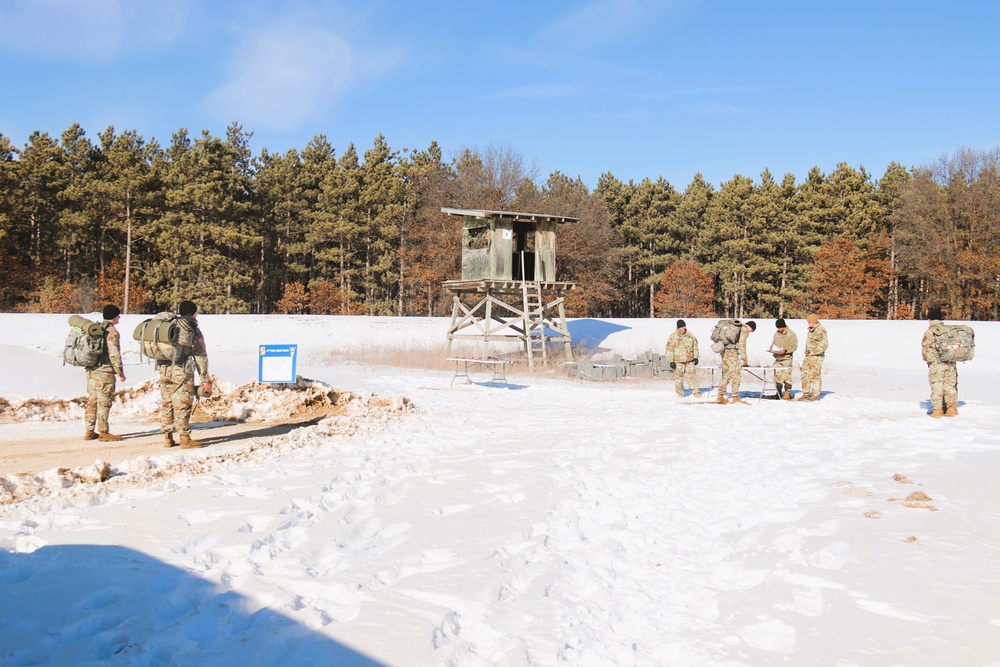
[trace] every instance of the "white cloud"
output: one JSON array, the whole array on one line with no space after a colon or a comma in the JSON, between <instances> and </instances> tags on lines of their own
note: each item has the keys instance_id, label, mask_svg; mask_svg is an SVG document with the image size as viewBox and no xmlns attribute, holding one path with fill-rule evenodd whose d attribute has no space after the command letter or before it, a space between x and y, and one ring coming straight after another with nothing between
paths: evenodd
<instances>
[{"instance_id":1,"label":"white cloud","mask_svg":"<svg viewBox=\"0 0 1000 667\"><path fill-rule=\"evenodd\" d=\"M393 63L392 52L378 58L365 58L343 38L329 31L286 23L268 30L256 29L249 30L230 56L231 78L206 96L205 107L210 114L225 122L237 118L253 127L282 130L294 129L305 121L319 117L327 111L363 76L378 74Z\"/></svg>"},{"instance_id":2,"label":"white cloud","mask_svg":"<svg viewBox=\"0 0 1000 667\"><path fill-rule=\"evenodd\" d=\"M546 43L559 50L585 50L595 46L617 41L630 35L637 29L646 26L674 3L666 3L649 0L599 0L584 7L545 30L542 35Z\"/></svg>"},{"instance_id":3,"label":"white cloud","mask_svg":"<svg viewBox=\"0 0 1000 667\"><path fill-rule=\"evenodd\" d=\"M0 4L0 48L16 54L35 57L92 61L108 61L124 53L153 51L172 43L180 33L191 4L190 0L167 2L152 0L9 0Z\"/></svg>"}]
</instances>

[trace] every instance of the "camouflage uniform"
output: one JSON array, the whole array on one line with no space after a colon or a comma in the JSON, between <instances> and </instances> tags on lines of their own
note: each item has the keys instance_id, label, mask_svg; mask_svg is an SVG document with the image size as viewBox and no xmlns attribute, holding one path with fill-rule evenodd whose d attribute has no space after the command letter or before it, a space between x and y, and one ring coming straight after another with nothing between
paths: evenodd
<instances>
[{"instance_id":1,"label":"camouflage uniform","mask_svg":"<svg viewBox=\"0 0 1000 667\"><path fill-rule=\"evenodd\" d=\"M746 344L749 333L748 326L742 325L738 343L734 345L727 345L722 356L722 379L719 389L719 398L721 403L727 386L731 387L731 399L734 403L739 400L739 391L741 383L742 367L747 364Z\"/></svg>"},{"instance_id":2,"label":"camouflage uniform","mask_svg":"<svg viewBox=\"0 0 1000 667\"><path fill-rule=\"evenodd\" d=\"M124 376L120 347L120 335L115 326L105 319L102 324L106 326L106 350L99 360L97 365L86 368L88 398L85 410L85 424L88 434L95 431L95 422L97 433L109 433L108 418L116 386L116 376Z\"/></svg>"},{"instance_id":3,"label":"camouflage uniform","mask_svg":"<svg viewBox=\"0 0 1000 667\"><path fill-rule=\"evenodd\" d=\"M671 333L666 344L666 362L675 364L674 372L675 388L678 396L683 396L685 380L691 389L694 396L700 396L700 390L696 375L696 361L699 357L699 346L696 337L685 328Z\"/></svg>"},{"instance_id":4,"label":"camouflage uniform","mask_svg":"<svg viewBox=\"0 0 1000 667\"><path fill-rule=\"evenodd\" d=\"M801 372L802 394L801 398L814 401L820 397L822 386L822 367L828 345L827 331L817 320L815 324L810 323L804 350L805 355L802 363Z\"/></svg>"},{"instance_id":5,"label":"camouflage uniform","mask_svg":"<svg viewBox=\"0 0 1000 667\"><path fill-rule=\"evenodd\" d=\"M196 369L202 379L208 378L208 362L205 341L196 320L189 316L183 316L178 319L178 325L187 331L181 333L181 340L189 336L192 342L190 349L186 349L182 359L173 364L168 361L157 361L157 369L160 375L161 409L161 433L170 434L175 430L184 438L190 435L190 420L195 393L194 374Z\"/></svg>"},{"instance_id":6,"label":"camouflage uniform","mask_svg":"<svg viewBox=\"0 0 1000 667\"><path fill-rule=\"evenodd\" d=\"M947 408L949 417L957 413L958 397L957 384L958 380L956 363L940 361L934 338L936 334L940 335L948 330L940 320L932 320L922 339L922 357L928 363L929 373L929 381L931 388L931 398L932 416L940 416Z\"/></svg>"},{"instance_id":7,"label":"camouflage uniform","mask_svg":"<svg viewBox=\"0 0 1000 667\"><path fill-rule=\"evenodd\" d=\"M798 343L796 334L786 326L783 331L779 328L774 334L771 347L774 358L775 374L774 378L779 397L791 393L793 354L797 349ZM772 350L785 350L782 352L777 352Z\"/></svg>"}]
</instances>

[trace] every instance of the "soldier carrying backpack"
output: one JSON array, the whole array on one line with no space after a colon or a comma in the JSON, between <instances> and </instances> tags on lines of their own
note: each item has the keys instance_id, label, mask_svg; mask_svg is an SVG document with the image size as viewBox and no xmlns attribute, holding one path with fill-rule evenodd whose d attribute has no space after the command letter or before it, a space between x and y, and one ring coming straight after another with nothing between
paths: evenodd
<instances>
[{"instance_id":1,"label":"soldier carrying backpack","mask_svg":"<svg viewBox=\"0 0 1000 667\"><path fill-rule=\"evenodd\" d=\"M974 333L971 327L964 325L946 325L941 320L942 313L940 307L935 306L928 309L929 327L922 338L922 357L928 365L931 390L931 417L935 418L957 416L958 397L957 392L957 361L972 360L974 353Z\"/></svg>"},{"instance_id":2,"label":"soldier carrying backpack","mask_svg":"<svg viewBox=\"0 0 1000 667\"><path fill-rule=\"evenodd\" d=\"M110 433L108 418L116 386L116 375L123 383L126 379L123 369L120 347L120 336L115 326L120 320L120 308L110 304L103 307L101 323L91 323L75 316L70 320L77 323L73 328L78 330L70 334L64 354L64 361L76 365L83 365L86 369L88 398L85 411L85 429L84 440L117 441L122 437Z\"/></svg>"},{"instance_id":3,"label":"soldier carrying backpack","mask_svg":"<svg viewBox=\"0 0 1000 667\"><path fill-rule=\"evenodd\" d=\"M727 403L725 394L727 385L731 391L730 403L743 403L739 395L741 381L742 367L747 365L748 360L747 356L746 345L748 335L756 330L756 323L752 321L744 323L736 319L726 319L718 322L711 336L713 343L712 349L722 355L722 378L718 390L717 403Z\"/></svg>"},{"instance_id":4,"label":"soldier carrying backpack","mask_svg":"<svg viewBox=\"0 0 1000 667\"><path fill-rule=\"evenodd\" d=\"M205 444L190 437L190 420L194 398L196 392L194 380L196 370L204 392L210 395L211 385L208 373L208 360L205 342L197 321L197 306L191 301L185 300L180 303L176 317L171 313L162 313L137 327L134 336L146 350L143 340L150 337L142 332L148 332L152 321L161 320L166 323L154 326L173 332L162 336L160 349L170 348L170 352L156 353L156 365L160 378L161 402L161 431L164 435L165 447L176 446L172 436L175 429L179 435L181 448L201 448ZM170 341L168 347L164 341ZM154 338L161 338L158 333Z\"/></svg>"}]
</instances>

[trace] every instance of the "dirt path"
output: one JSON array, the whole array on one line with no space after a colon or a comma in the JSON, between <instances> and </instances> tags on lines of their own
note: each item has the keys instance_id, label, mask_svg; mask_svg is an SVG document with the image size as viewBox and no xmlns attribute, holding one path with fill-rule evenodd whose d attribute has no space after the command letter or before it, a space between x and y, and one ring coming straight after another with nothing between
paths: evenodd
<instances>
[{"instance_id":1,"label":"dirt path","mask_svg":"<svg viewBox=\"0 0 1000 667\"><path fill-rule=\"evenodd\" d=\"M192 437L206 444L203 450L190 450L166 449L157 426L148 424L124 424L112 430L124 438L119 442L83 441L79 423L54 422L43 425L32 424L29 431L19 428L17 423L0 425L0 476L16 473L36 474L56 468L73 468L87 466L99 459L116 466L120 461L141 456L157 456L177 451L191 451L216 452L231 445L244 445L255 440L281 435L297 428L317 423L319 418L278 424L214 422L192 424Z\"/></svg>"}]
</instances>

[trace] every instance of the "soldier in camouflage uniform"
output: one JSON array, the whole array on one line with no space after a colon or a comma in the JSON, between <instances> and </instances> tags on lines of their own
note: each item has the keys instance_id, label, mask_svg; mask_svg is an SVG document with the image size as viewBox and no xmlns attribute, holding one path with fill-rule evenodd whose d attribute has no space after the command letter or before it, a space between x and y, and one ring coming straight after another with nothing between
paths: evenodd
<instances>
[{"instance_id":1,"label":"soldier in camouflage uniform","mask_svg":"<svg viewBox=\"0 0 1000 667\"><path fill-rule=\"evenodd\" d=\"M957 416L958 395L957 390L957 364L953 362L945 362L940 360L935 342L935 334L946 333L942 320L940 308L933 307L928 311L929 327L922 338L922 357L927 362L929 370L929 381L931 388L931 417L938 418L945 416Z\"/></svg>"},{"instance_id":2,"label":"soldier in camouflage uniform","mask_svg":"<svg viewBox=\"0 0 1000 667\"><path fill-rule=\"evenodd\" d=\"M115 326L120 320L120 308L109 304L102 309L105 329L105 351L95 366L86 368L88 398L85 410L85 440L118 441L122 437L110 433L108 420L110 409L116 386L116 374L123 383L127 378L124 374L120 348L120 335Z\"/></svg>"},{"instance_id":3,"label":"soldier in camouflage uniform","mask_svg":"<svg viewBox=\"0 0 1000 667\"><path fill-rule=\"evenodd\" d=\"M797 400L814 401L820 399L822 383L822 367L828 345L828 339L826 330L819 322L818 315L810 313L807 317L808 332L804 351L805 355L802 364L801 371L802 393Z\"/></svg>"},{"instance_id":4,"label":"soldier in camouflage uniform","mask_svg":"<svg viewBox=\"0 0 1000 667\"><path fill-rule=\"evenodd\" d=\"M788 328L784 319L780 318L775 321L776 329L769 352L774 356L775 376L775 381L777 397L787 400L791 400L793 354L796 350L798 344L796 334Z\"/></svg>"},{"instance_id":5,"label":"soldier in camouflage uniform","mask_svg":"<svg viewBox=\"0 0 1000 667\"><path fill-rule=\"evenodd\" d=\"M692 396L700 398L701 394L695 372L699 359L699 348L697 338L686 329L686 322L680 318L676 324L678 329L669 336L666 346L666 360L674 373L675 387L678 396L683 397L685 379L692 390Z\"/></svg>"},{"instance_id":6,"label":"soldier in camouflage uniform","mask_svg":"<svg viewBox=\"0 0 1000 667\"><path fill-rule=\"evenodd\" d=\"M718 403L727 403L725 392L727 385L731 390L731 396L730 403L742 402L739 396L739 390L741 383L742 367L748 365L746 346L748 335L757 329L755 322L749 321L742 326L738 344L727 344L722 356L722 378L717 399Z\"/></svg>"},{"instance_id":7,"label":"soldier in camouflage uniform","mask_svg":"<svg viewBox=\"0 0 1000 667\"><path fill-rule=\"evenodd\" d=\"M211 390L208 372L208 361L205 341L197 322L197 307L193 302L186 300L180 303L178 311L178 325L181 329L179 338L181 342L188 341L190 345L185 345L182 357L175 363L168 361L157 361L157 367L160 377L161 403L161 431L165 437L165 447L176 446L171 433L176 430L180 438L180 448L194 448L203 447L204 443L191 438L189 425L195 393L194 374L196 369L202 381L202 386L207 391Z\"/></svg>"}]
</instances>

